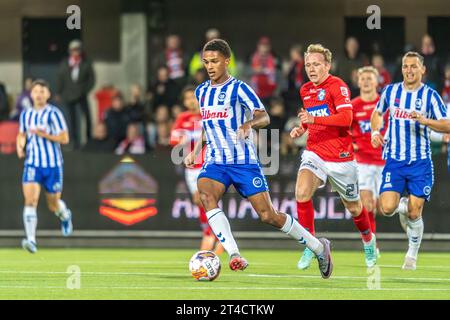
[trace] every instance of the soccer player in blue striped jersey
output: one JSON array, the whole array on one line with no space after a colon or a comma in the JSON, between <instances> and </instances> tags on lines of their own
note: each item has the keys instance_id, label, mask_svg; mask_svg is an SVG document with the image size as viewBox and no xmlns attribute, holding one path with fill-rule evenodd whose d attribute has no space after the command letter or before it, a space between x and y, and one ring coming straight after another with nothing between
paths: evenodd
<instances>
[{"instance_id":1,"label":"soccer player in blue striped jersey","mask_svg":"<svg viewBox=\"0 0 450 320\"><path fill-rule=\"evenodd\" d=\"M383 153L386 163L383 173L380 191L380 204L383 214L390 216L399 212L400 221L406 226L409 245L402 268L406 270L415 270L419 250L424 230L422 215L423 208L425 201L429 201L434 180L433 165L431 157L430 140L430 131L443 132L450 132L450 121L447 117L447 107L437 92L430 87L422 83L422 78L426 71L423 57L416 52L407 52L402 58L402 66L403 82L391 84L385 87L371 119L372 143L374 147L384 145ZM382 125L382 117L386 112L390 113L387 133L384 138L380 133L380 129ZM409 196L401 198L405 190Z\"/></svg>"},{"instance_id":2,"label":"soccer player in blue striped jersey","mask_svg":"<svg viewBox=\"0 0 450 320\"><path fill-rule=\"evenodd\" d=\"M265 177L262 172L253 140L252 129L263 128L269 124L270 119L263 105L252 88L245 83L230 76L227 70L231 54L231 49L225 41L220 39L214 39L204 45L202 59L210 80L203 83L196 89L196 96L199 102L202 116L202 139L196 143L193 151L185 158L184 163L189 169L193 166L206 141L207 149L205 162L198 177L197 183L200 197L206 212L210 226L230 257L229 267L233 270L244 270L249 263L240 255L239 249L231 231L229 222L224 212L217 205L231 184L237 191L250 202L262 221L279 229L294 239L299 243L311 249L318 258L320 271L323 278L328 278L332 271L332 264L330 252L330 242L325 238L317 239L306 230L291 216L277 211L273 208L268 190L268 186Z\"/></svg>"},{"instance_id":3,"label":"soccer player in blue striped jersey","mask_svg":"<svg viewBox=\"0 0 450 320\"><path fill-rule=\"evenodd\" d=\"M25 158L23 176L23 190L25 202L23 213L23 219L27 238L22 241L22 247L32 253L37 251L36 241L37 209L41 186L45 189L48 208L60 219L62 234L68 237L72 232L72 215L61 197L63 182L63 160L60 145L69 143L68 129L64 118L60 110L47 102L51 95L48 83L43 80L37 80L32 83L31 94L34 107L23 111L20 116L20 129L17 139L17 153L19 158Z\"/></svg>"}]
</instances>

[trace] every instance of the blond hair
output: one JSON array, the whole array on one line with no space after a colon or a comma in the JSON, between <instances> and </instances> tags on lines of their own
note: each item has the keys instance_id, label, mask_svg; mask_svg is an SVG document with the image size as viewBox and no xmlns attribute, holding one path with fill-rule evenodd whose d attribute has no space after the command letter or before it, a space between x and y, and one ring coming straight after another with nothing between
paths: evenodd
<instances>
[{"instance_id":1,"label":"blond hair","mask_svg":"<svg viewBox=\"0 0 450 320\"><path fill-rule=\"evenodd\" d=\"M359 76L363 75L361 74L367 72L373 73L376 77L377 78L379 77L379 73L377 69L375 67L371 66L365 66L358 69L358 76Z\"/></svg>"},{"instance_id":2,"label":"blond hair","mask_svg":"<svg viewBox=\"0 0 450 320\"><path fill-rule=\"evenodd\" d=\"M318 53L322 54L326 62L331 63L332 59L332 55L331 51L320 44L312 44L310 45L309 45L305 53L304 54L305 58L308 54L313 53Z\"/></svg>"}]
</instances>

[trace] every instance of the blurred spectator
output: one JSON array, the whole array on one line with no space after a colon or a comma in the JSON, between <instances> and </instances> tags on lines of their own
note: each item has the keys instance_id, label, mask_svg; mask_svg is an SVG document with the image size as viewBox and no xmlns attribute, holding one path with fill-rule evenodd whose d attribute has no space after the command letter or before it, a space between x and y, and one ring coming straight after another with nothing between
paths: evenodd
<instances>
[{"instance_id":1,"label":"blurred spectator","mask_svg":"<svg viewBox=\"0 0 450 320\"><path fill-rule=\"evenodd\" d=\"M204 82L208 79L208 76L206 71L203 67L202 69L198 69L194 74L192 80L191 78L190 84L196 87Z\"/></svg>"},{"instance_id":2,"label":"blurred spectator","mask_svg":"<svg viewBox=\"0 0 450 320\"><path fill-rule=\"evenodd\" d=\"M112 84L106 84L98 90L97 91L96 90L95 97L97 101L97 122L104 121L104 120L106 112L111 106L112 104L112 100L115 95L117 95L118 91Z\"/></svg>"},{"instance_id":3,"label":"blurred spectator","mask_svg":"<svg viewBox=\"0 0 450 320\"><path fill-rule=\"evenodd\" d=\"M69 45L69 55L68 59L64 59L60 65L57 77L56 88L57 102L62 102L68 113L70 121L70 128L71 140L74 144L74 148L79 149L81 142L81 114L84 115L86 123L86 135L89 141L91 134L91 118L87 96L95 84L95 74L90 60L86 56L83 50L81 41L77 40L72 40Z\"/></svg>"},{"instance_id":4,"label":"blurred spectator","mask_svg":"<svg viewBox=\"0 0 450 320\"><path fill-rule=\"evenodd\" d=\"M202 58L202 54L203 46L208 42L215 39L220 38L220 34L219 29L211 28L206 31L205 36L205 42L201 44L198 50L192 57L189 64L189 73L190 77L196 79L196 75L199 70L204 70ZM236 60L233 52L231 52L230 63L229 61L228 70L230 75L235 76L237 75ZM197 83L199 84L204 81ZM206 78L206 72L205 75Z\"/></svg>"},{"instance_id":5,"label":"blurred spectator","mask_svg":"<svg viewBox=\"0 0 450 320\"><path fill-rule=\"evenodd\" d=\"M127 106L127 110L128 110L130 116L130 120L133 122L138 122L136 123L144 124L145 118L145 108L144 103L142 99L142 92L141 87L137 84L132 84L130 87L130 101Z\"/></svg>"},{"instance_id":6,"label":"blurred spectator","mask_svg":"<svg viewBox=\"0 0 450 320\"><path fill-rule=\"evenodd\" d=\"M356 97L360 95L360 90L358 84L358 69L354 69L351 73L351 78L350 82L347 82L348 87L349 86L351 97L352 98Z\"/></svg>"},{"instance_id":7,"label":"blurred spectator","mask_svg":"<svg viewBox=\"0 0 450 320\"><path fill-rule=\"evenodd\" d=\"M141 132L141 127L139 123L130 123L127 128L127 133L126 137L119 145L114 152L119 155L128 154L144 154L146 150L145 147L145 141L144 137Z\"/></svg>"},{"instance_id":8,"label":"blurred spectator","mask_svg":"<svg viewBox=\"0 0 450 320\"><path fill-rule=\"evenodd\" d=\"M113 139L108 136L107 126L104 122L100 122L95 125L92 139L87 142L83 147L82 150L88 152L93 152L93 153L97 152L102 153L112 153L115 149L116 143Z\"/></svg>"},{"instance_id":9,"label":"blurred spectator","mask_svg":"<svg viewBox=\"0 0 450 320\"><path fill-rule=\"evenodd\" d=\"M279 129L284 128L285 125L287 120L285 114L285 106L282 99L280 98L273 98L270 103L269 113L270 117L270 123L267 128L268 129Z\"/></svg>"},{"instance_id":10,"label":"blurred spectator","mask_svg":"<svg viewBox=\"0 0 450 320\"><path fill-rule=\"evenodd\" d=\"M185 84L186 80L186 72L187 68L188 58L183 51L181 47L181 38L177 35L173 34L166 37L166 41L165 48L163 52L158 58L158 67L163 66L167 68L168 74L168 78L176 82L179 87L181 87Z\"/></svg>"},{"instance_id":11,"label":"blurred spectator","mask_svg":"<svg viewBox=\"0 0 450 320\"><path fill-rule=\"evenodd\" d=\"M290 59L287 72L287 88L283 95L285 103L285 110L288 116L296 116L302 103L300 98L299 91L300 87L306 82L307 82L307 78L304 67L303 50L301 45L297 44L291 47L290 52Z\"/></svg>"},{"instance_id":12,"label":"blurred spectator","mask_svg":"<svg viewBox=\"0 0 450 320\"><path fill-rule=\"evenodd\" d=\"M374 54L372 57L372 64L377 70L379 74L378 81L379 82L378 89L379 92L387 85L391 83L391 76L389 72L385 67L384 63L384 59L382 55L380 54Z\"/></svg>"},{"instance_id":13,"label":"blurred spectator","mask_svg":"<svg viewBox=\"0 0 450 320\"><path fill-rule=\"evenodd\" d=\"M33 79L29 77L27 77L24 82L24 88L17 98L16 102L15 107L11 112L10 117L11 120L18 121L21 113L23 110L34 107L33 106L33 102L32 102L30 94L31 90L31 86Z\"/></svg>"},{"instance_id":14,"label":"blurred spectator","mask_svg":"<svg viewBox=\"0 0 450 320\"><path fill-rule=\"evenodd\" d=\"M113 99L111 108L107 112L105 117L105 121L107 128L108 134L114 141L116 145L126 138L127 126L131 121L129 113L125 108L123 96L119 92Z\"/></svg>"},{"instance_id":15,"label":"blurred spectator","mask_svg":"<svg viewBox=\"0 0 450 320\"><path fill-rule=\"evenodd\" d=\"M151 85L149 89L152 95L153 99L153 106L156 107L160 105L165 105L170 108L177 103L180 90L178 86L175 81L169 78L168 68L164 67L159 67L157 73L157 78L156 82Z\"/></svg>"},{"instance_id":16,"label":"blurred spectator","mask_svg":"<svg viewBox=\"0 0 450 320\"><path fill-rule=\"evenodd\" d=\"M0 121L7 120L9 117L9 113L10 113L8 96L6 90L6 88L4 84L0 82Z\"/></svg>"},{"instance_id":17,"label":"blurred spectator","mask_svg":"<svg viewBox=\"0 0 450 320\"><path fill-rule=\"evenodd\" d=\"M435 89L439 92L443 91L442 90L444 80L443 69L444 69L437 54L436 53L434 41L430 35L427 34L422 37L421 53L424 58L424 63L426 67L426 72L424 82Z\"/></svg>"},{"instance_id":18,"label":"blurred spectator","mask_svg":"<svg viewBox=\"0 0 450 320\"><path fill-rule=\"evenodd\" d=\"M167 140L167 144L165 144L166 139L170 139L170 129L172 125L169 108L165 105L161 105L156 108L154 118L154 122L149 122L146 127L147 135L147 140L150 147L153 148L157 147L159 145L169 145L169 140ZM160 127L169 127L169 132L167 133L165 129Z\"/></svg>"},{"instance_id":19,"label":"blurred spectator","mask_svg":"<svg viewBox=\"0 0 450 320\"><path fill-rule=\"evenodd\" d=\"M171 118L176 119L181 112L185 111L185 108L183 107L179 104L175 104L172 108L171 113Z\"/></svg>"},{"instance_id":20,"label":"blurred spectator","mask_svg":"<svg viewBox=\"0 0 450 320\"><path fill-rule=\"evenodd\" d=\"M276 79L277 77L277 70L279 67L279 61L276 56L272 53L271 44L268 37L261 37L258 42L255 53L251 56L250 61L252 73L251 80L252 86L259 97L265 105L268 105L277 87Z\"/></svg>"},{"instance_id":21,"label":"blurred spectator","mask_svg":"<svg viewBox=\"0 0 450 320\"><path fill-rule=\"evenodd\" d=\"M445 69L445 78L444 87L442 91L442 97L444 101L450 109L450 64L448 64Z\"/></svg>"},{"instance_id":22,"label":"blurred spectator","mask_svg":"<svg viewBox=\"0 0 450 320\"><path fill-rule=\"evenodd\" d=\"M349 84L352 79L352 71L364 65L367 64L363 55L359 51L359 44L358 40L354 37L347 37L345 44L345 56L341 58L337 61L336 75L342 79L345 83Z\"/></svg>"}]
</instances>

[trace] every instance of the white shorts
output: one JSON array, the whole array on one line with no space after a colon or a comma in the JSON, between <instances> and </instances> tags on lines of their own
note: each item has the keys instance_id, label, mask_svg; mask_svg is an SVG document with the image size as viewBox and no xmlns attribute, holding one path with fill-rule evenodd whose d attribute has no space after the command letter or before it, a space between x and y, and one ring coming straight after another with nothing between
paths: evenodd
<instances>
[{"instance_id":1,"label":"white shorts","mask_svg":"<svg viewBox=\"0 0 450 320\"><path fill-rule=\"evenodd\" d=\"M187 168L185 170L185 177L187 185L188 188L190 193L193 194L198 191L197 183L197 179L199 175L202 168L191 169Z\"/></svg>"},{"instance_id":2,"label":"white shorts","mask_svg":"<svg viewBox=\"0 0 450 320\"><path fill-rule=\"evenodd\" d=\"M299 170L308 170L314 173L323 183L321 187L325 186L328 177L333 190L334 191L338 192L342 199L349 201L359 201L358 170L357 165L355 161L337 162L333 162L325 161L319 157L316 153L306 150L302 154L301 164Z\"/></svg>"},{"instance_id":3,"label":"white shorts","mask_svg":"<svg viewBox=\"0 0 450 320\"><path fill-rule=\"evenodd\" d=\"M379 197L379 193L382 180L382 173L385 166L364 164L358 163L358 177L360 190L364 190L371 191L376 199Z\"/></svg>"}]
</instances>

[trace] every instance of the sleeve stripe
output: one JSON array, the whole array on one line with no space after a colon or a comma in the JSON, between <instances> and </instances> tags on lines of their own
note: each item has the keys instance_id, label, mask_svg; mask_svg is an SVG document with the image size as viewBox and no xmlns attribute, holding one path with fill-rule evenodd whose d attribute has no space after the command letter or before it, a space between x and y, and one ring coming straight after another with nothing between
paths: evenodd
<instances>
[{"instance_id":1,"label":"sleeve stripe","mask_svg":"<svg viewBox=\"0 0 450 320\"><path fill-rule=\"evenodd\" d=\"M341 108L353 108L352 104L343 104L336 107L337 110Z\"/></svg>"},{"instance_id":2,"label":"sleeve stripe","mask_svg":"<svg viewBox=\"0 0 450 320\"><path fill-rule=\"evenodd\" d=\"M25 110L23 111L22 112L20 116L20 132L23 133L25 132L25 116L26 112Z\"/></svg>"},{"instance_id":3,"label":"sleeve stripe","mask_svg":"<svg viewBox=\"0 0 450 320\"><path fill-rule=\"evenodd\" d=\"M437 116L437 112L435 111L438 111L440 115L440 118L438 119L445 118L446 116L446 107L443 101L437 92L433 92L432 98L434 98L434 102L432 99L432 103L435 115Z\"/></svg>"},{"instance_id":4,"label":"sleeve stripe","mask_svg":"<svg viewBox=\"0 0 450 320\"><path fill-rule=\"evenodd\" d=\"M253 104L254 108L257 109L261 108L261 106L259 102L257 97L253 94L247 86L246 84L242 83L241 83L240 87L241 87L243 91L247 96Z\"/></svg>"}]
</instances>

